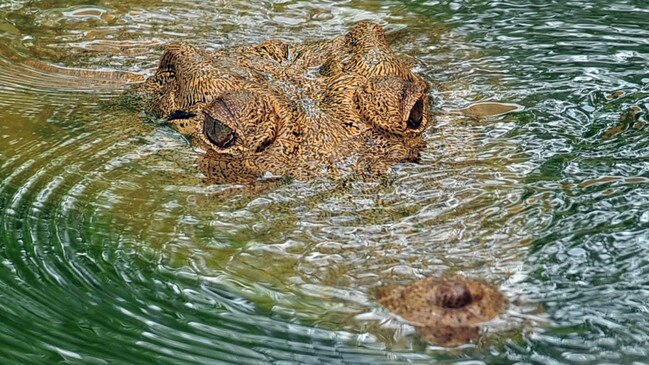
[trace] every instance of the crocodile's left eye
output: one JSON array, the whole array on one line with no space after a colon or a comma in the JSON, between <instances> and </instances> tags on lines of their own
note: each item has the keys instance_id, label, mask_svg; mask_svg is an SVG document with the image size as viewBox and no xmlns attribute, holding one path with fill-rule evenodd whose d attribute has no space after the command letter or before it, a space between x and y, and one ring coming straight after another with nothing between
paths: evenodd
<instances>
[{"instance_id":1,"label":"crocodile's left eye","mask_svg":"<svg viewBox=\"0 0 649 365\"><path fill-rule=\"evenodd\" d=\"M423 120L424 110L424 105L423 98L419 98L414 105L411 110L407 122L407 127L410 129L417 129L420 127Z\"/></svg>"},{"instance_id":2,"label":"crocodile's left eye","mask_svg":"<svg viewBox=\"0 0 649 365\"><path fill-rule=\"evenodd\" d=\"M204 120L203 130L206 137L213 143L217 146L221 148L226 148L231 147L234 143L236 139L236 135L232 129L221 122L219 120L212 117L208 114L206 114Z\"/></svg>"},{"instance_id":3,"label":"crocodile's left eye","mask_svg":"<svg viewBox=\"0 0 649 365\"><path fill-rule=\"evenodd\" d=\"M396 135L405 135L412 136L421 134L427 125L427 105L428 101L427 94L427 83L420 81L413 81L391 76L369 78L365 83L360 85L354 96L356 105L363 121L384 132Z\"/></svg>"}]
</instances>

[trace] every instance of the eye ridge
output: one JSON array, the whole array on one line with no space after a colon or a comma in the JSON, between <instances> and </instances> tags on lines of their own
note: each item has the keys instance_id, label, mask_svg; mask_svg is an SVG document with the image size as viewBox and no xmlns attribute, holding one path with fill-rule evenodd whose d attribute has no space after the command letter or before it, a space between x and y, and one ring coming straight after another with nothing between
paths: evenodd
<instances>
[{"instance_id":1,"label":"eye ridge","mask_svg":"<svg viewBox=\"0 0 649 365\"><path fill-rule=\"evenodd\" d=\"M410 129L417 129L420 127L423 120L423 101L420 97L411 109L407 123L407 127Z\"/></svg>"},{"instance_id":2,"label":"eye ridge","mask_svg":"<svg viewBox=\"0 0 649 365\"><path fill-rule=\"evenodd\" d=\"M205 136L214 144L221 148L226 148L231 147L234 143L236 139L236 135L232 129L213 117L206 113L204 120L204 124L203 128Z\"/></svg>"}]
</instances>

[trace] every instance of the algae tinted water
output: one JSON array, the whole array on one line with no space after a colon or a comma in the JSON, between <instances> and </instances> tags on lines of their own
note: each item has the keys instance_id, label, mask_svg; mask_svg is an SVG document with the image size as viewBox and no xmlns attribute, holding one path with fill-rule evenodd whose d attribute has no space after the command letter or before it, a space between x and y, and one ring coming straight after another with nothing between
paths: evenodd
<instances>
[{"instance_id":1,"label":"algae tinted water","mask_svg":"<svg viewBox=\"0 0 649 365\"><path fill-rule=\"evenodd\" d=\"M645 127L649 105L649 5L637 0L615 1L346 1L203 2L105 1L79 6L76 1L13 1L0 3L0 363L5 364L103 364L432 363L646 363L649 336L647 250L649 243L648 131ZM375 182L323 180L292 182L253 196L237 195L229 187L203 185L193 164L197 153L179 135L118 102L123 83L61 71L55 67L128 71L145 75L156 66L164 42L180 40L215 48L258 42L271 36L291 41L311 41L344 33L353 23L366 19L381 23L395 35L394 50L416 58L416 70L431 82L437 125L426 134L428 145L420 165L400 164L384 179ZM391 317L372 298L373 286L444 273L478 276L498 284L517 302L506 316L515 327L487 337L482 344L449 350L420 343L409 327ZM488 120L454 113L477 102L517 103L523 110Z\"/></svg>"}]
</instances>

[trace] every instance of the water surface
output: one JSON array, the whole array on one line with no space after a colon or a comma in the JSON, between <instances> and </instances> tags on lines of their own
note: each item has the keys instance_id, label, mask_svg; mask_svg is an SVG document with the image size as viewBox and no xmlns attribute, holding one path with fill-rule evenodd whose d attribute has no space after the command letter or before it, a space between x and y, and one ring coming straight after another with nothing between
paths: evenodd
<instances>
[{"instance_id":1,"label":"water surface","mask_svg":"<svg viewBox=\"0 0 649 365\"><path fill-rule=\"evenodd\" d=\"M649 142L645 125L649 111L649 5L637 0L589 1L218 1L161 3L156 1L16 1L0 4L0 357L2 364L155 364L430 363L646 363L649 337L649 261L644 254L649 246ZM124 82L74 70L123 71L146 77L156 65L165 42L182 40L213 49L253 43L272 37L292 41L311 41L338 36L359 20L373 20L396 34L395 51L417 58L416 70L430 82L437 124L426 133L427 146L422 163L397 165L385 178L372 182L341 180L294 181L257 194L242 195L231 187L204 185L194 165L197 154L180 135L126 107L119 96L127 86ZM372 299L372 288L382 283L404 282L426 276L455 273L483 278L500 286L514 303L502 321L477 344L449 350L419 342L412 328L393 318ZM522 106L516 112L486 119L456 112L475 103L499 101Z\"/></svg>"}]
</instances>

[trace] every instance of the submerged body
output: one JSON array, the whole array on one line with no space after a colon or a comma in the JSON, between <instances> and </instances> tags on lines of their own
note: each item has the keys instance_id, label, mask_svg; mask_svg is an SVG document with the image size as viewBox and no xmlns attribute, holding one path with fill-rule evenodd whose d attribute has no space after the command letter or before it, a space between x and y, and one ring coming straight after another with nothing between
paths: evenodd
<instances>
[{"instance_id":1,"label":"submerged body","mask_svg":"<svg viewBox=\"0 0 649 365\"><path fill-rule=\"evenodd\" d=\"M318 176L336 177L351 172L361 175L373 175L385 172L393 163L418 161L420 151L426 146L421 135L430 123L427 83L411 71L408 65L391 51L382 28L376 24L361 22L352 28L348 34L326 41L310 44L290 44L274 39L260 44L226 50L208 51L184 44L171 44L167 46L157 71L141 87L151 99L150 109L155 115L167 119L174 128L186 135L206 153L199 159L199 165L211 181L218 183L250 181L267 174L305 179Z\"/></svg>"},{"instance_id":2,"label":"submerged body","mask_svg":"<svg viewBox=\"0 0 649 365\"><path fill-rule=\"evenodd\" d=\"M343 36L313 44L297 45L271 40L255 45L219 51L207 51L185 44L168 44L157 72L143 83L143 89L151 98L150 109L205 151L199 160L199 166L214 183L252 182L267 174L305 179L320 176L336 177L349 173L370 176L382 173L395 163L418 161L420 152L426 145L421 135L431 123L427 83L411 71L407 63L391 52L382 27L362 21ZM494 317L504 308L505 300L497 290L485 284L458 278L450 279L429 278L403 286L396 285L380 288L377 293L377 300L390 310L415 324L422 335L430 341L446 345L464 343L476 338L479 332L478 324Z\"/></svg>"}]
</instances>

